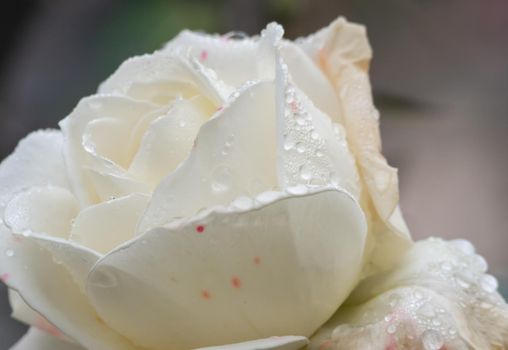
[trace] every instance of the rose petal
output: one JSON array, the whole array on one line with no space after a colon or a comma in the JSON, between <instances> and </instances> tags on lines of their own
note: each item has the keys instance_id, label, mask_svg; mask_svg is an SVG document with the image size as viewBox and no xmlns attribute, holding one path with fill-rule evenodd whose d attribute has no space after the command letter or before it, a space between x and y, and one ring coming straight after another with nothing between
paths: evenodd
<instances>
[{"instance_id":1,"label":"rose petal","mask_svg":"<svg viewBox=\"0 0 508 350\"><path fill-rule=\"evenodd\" d=\"M4 219L5 224L15 233L34 232L44 233L56 237L66 238L69 236L72 220L77 214L79 209L79 205L72 193L65 189L59 187L50 186L46 187L32 187L28 190L15 195L5 208Z\"/></svg>"},{"instance_id":2,"label":"rose petal","mask_svg":"<svg viewBox=\"0 0 508 350\"><path fill-rule=\"evenodd\" d=\"M107 157L107 154L99 153L114 146L91 147L87 142L87 137L83 141L83 136L88 125L98 119L107 117L111 122L111 118L125 125L124 132L131 129L145 115L157 109L156 105L121 96L112 96L96 95L82 99L70 115L59 123L65 136L65 143L63 147L67 166L75 194L83 206L98 202L99 197L89 174L90 168L99 173L114 175L108 179L113 182L116 178L127 177L123 168ZM101 135L101 142L106 144L111 141ZM130 132L124 136L126 140L130 140ZM124 149L131 149L129 145L125 145Z\"/></svg>"},{"instance_id":3,"label":"rose petal","mask_svg":"<svg viewBox=\"0 0 508 350\"><path fill-rule=\"evenodd\" d=\"M484 259L475 254L470 243L462 241L447 242L433 238L417 242L393 270L368 278L356 288L346 306L341 307L337 313L311 340L310 349L322 349L324 343L328 349L395 349L400 347L414 349L502 349L508 347L508 306L497 291L497 284L495 278L485 273L487 266Z\"/></svg>"},{"instance_id":4,"label":"rose petal","mask_svg":"<svg viewBox=\"0 0 508 350\"><path fill-rule=\"evenodd\" d=\"M154 188L159 182L179 165L188 155L191 149L198 131L201 126L215 110L210 105L206 106L207 101L200 101L200 97L189 100L183 100L175 102L169 112L165 115L151 122L147 130L144 134L141 144L130 166L129 171L136 178L152 184Z\"/></svg>"},{"instance_id":5,"label":"rose petal","mask_svg":"<svg viewBox=\"0 0 508 350\"><path fill-rule=\"evenodd\" d=\"M156 188L149 206L140 223L139 232L145 232L149 229L171 222L174 218L195 215L200 209L228 203L240 195L252 193L253 195L277 186L274 93L273 82L257 83L247 88L229 105L225 106L221 112L202 126L196 139L196 143L189 156L181 165ZM264 141L260 142L259 135L266 135Z\"/></svg>"},{"instance_id":6,"label":"rose petal","mask_svg":"<svg viewBox=\"0 0 508 350\"><path fill-rule=\"evenodd\" d=\"M363 200L365 208L372 206L374 210L370 219L373 234L370 239L371 261L378 269L386 269L393 265L394 260L410 246L411 238L398 208L399 199L397 169L389 166L381 153L381 143L379 131L379 115L373 104L368 73L369 61L372 55L371 49L363 26L347 22L344 18L338 18L327 27L308 37L300 40L298 44L309 56L327 77L334 87L342 109L340 121L347 131L348 144L356 158L360 173L369 194Z\"/></svg>"},{"instance_id":7,"label":"rose petal","mask_svg":"<svg viewBox=\"0 0 508 350\"><path fill-rule=\"evenodd\" d=\"M98 319L94 310L80 288L83 284L88 272L99 257L92 252L60 239L34 234L17 240L9 239L10 234L3 225L0 229L0 274L8 273L7 285L20 293L29 306L44 316L64 333L84 346L95 349L132 349L128 343Z\"/></svg>"},{"instance_id":8,"label":"rose petal","mask_svg":"<svg viewBox=\"0 0 508 350\"><path fill-rule=\"evenodd\" d=\"M297 350L302 348L308 344L308 339L304 337L296 336L273 336L273 337L262 339L233 344L195 349L196 350Z\"/></svg>"},{"instance_id":9,"label":"rose petal","mask_svg":"<svg viewBox=\"0 0 508 350\"><path fill-rule=\"evenodd\" d=\"M334 89L330 82L324 74L314 63L310 58L300 47L289 41L284 41L281 46L281 56L288 67L289 71L294 83L304 94L308 96L314 105L327 115L335 122L341 121L341 109Z\"/></svg>"},{"instance_id":10,"label":"rose petal","mask_svg":"<svg viewBox=\"0 0 508 350\"><path fill-rule=\"evenodd\" d=\"M150 198L149 196L134 193L127 196L112 200L88 207L81 211L75 220L70 238L91 249L100 253L107 253L122 243L134 237L136 232L136 228L139 218L145 209Z\"/></svg>"},{"instance_id":11,"label":"rose petal","mask_svg":"<svg viewBox=\"0 0 508 350\"><path fill-rule=\"evenodd\" d=\"M152 189L150 185L134 179L128 174L119 175L101 172L93 169L88 169L88 175L93 185L100 202L107 201L116 198L127 196L133 193L138 193L148 195L150 195Z\"/></svg>"},{"instance_id":12,"label":"rose petal","mask_svg":"<svg viewBox=\"0 0 508 350\"><path fill-rule=\"evenodd\" d=\"M100 315L112 326L140 346L156 349L188 348L233 342L279 334L292 333L310 335L334 312L357 282L361 265L366 228L363 214L356 201L343 191L328 189L306 194L276 193L265 193L253 202L241 197L229 207L219 207L192 219L174 223L166 228L157 228L110 253L96 265L89 278L88 292Z\"/></svg>"},{"instance_id":13,"label":"rose petal","mask_svg":"<svg viewBox=\"0 0 508 350\"><path fill-rule=\"evenodd\" d=\"M78 345L67 341L61 340L33 327L28 330L27 334L24 335L22 339L17 342L10 350L86 350Z\"/></svg>"},{"instance_id":14,"label":"rose petal","mask_svg":"<svg viewBox=\"0 0 508 350\"><path fill-rule=\"evenodd\" d=\"M143 98L143 96L151 96L150 100L154 100L160 103L161 99L157 94L161 85L168 85L170 82L177 83L176 88L183 83L188 84L190 89L194 89L214 103L219 106L224 102L224 95L228 92L223 90L226 86L219 82L212 76L191 61L185 59L179 55L175 55L162 52L155 52L157 53L134 57L125 61L99 88L99 93L119 93L136 98ZM190 92L188 96L193 96L194 92Z\"/></svg>"},{"instance_id":15,"label":"rose petal","mask_svg":"<svg viewBox=\"0 0 508 350\"><path fill-rule=\"evenodd\" d=\"M61 132L54 130L33 132L19 143L14 153L4 160L0 166L0 207L2 214L5 207L14 194L27 189L33 186L47 186L51 185L64 188L69 189L69 182L67 178L66 169L62 154L62 136Z\"/></svg>"},{"instance_id":16,"label":"rose petal","mask_svg":"<svg viewBox=\"0 0 508 350\"><path fill-rule=\"evenodd\" d=\"M187 53L193 57L200 60L202 64L214 70L220 78L230 85L238 87L248 80L254 80L258 79L257 72L257 58L258 42L250 38L241 39L241 40L230 39L226 36L210 35L184 30L171 41L167 43L163 50L169 53Z\"/></svg>"}]
</instances>

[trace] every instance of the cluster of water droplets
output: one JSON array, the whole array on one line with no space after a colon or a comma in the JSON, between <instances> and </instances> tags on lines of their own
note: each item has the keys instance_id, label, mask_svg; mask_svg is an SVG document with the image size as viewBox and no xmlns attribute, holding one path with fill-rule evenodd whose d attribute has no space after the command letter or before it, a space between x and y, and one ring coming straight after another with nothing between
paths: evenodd
<instances>
[{"instance_id":1,"label":"cluster of water droplets","mask_svg":"<svg viewBox=\"0 0 508 350\"><path fill-rule=\"evenodd\" d=\"M318 132L314 127L312 117L307 107L311 104L307 97L291 84L287 84L285 91L284 102L284 131L282 148L284 153L284 181L287 185L294 186L300 184L305 184L309 186L332 184L335 186L342 185L339 175L335 173L331 165L331 162L326 151L326 141ZM342 138L341 126L333 126L334 133L337 138Z\"/></svg>"},{"instance_id":2,"label":"cluster of water droplets","mask_svg":"<svg viewBox=\"0 0 508 350\"><path fill-rule=\"evenodd\" d=\"M464 239L447 242L437 239L429 239L449 251L443 261L433 261L407 279L422 282L422 286L402 287L379 296L362 306L362 313L355 324L344 324L335 329L329 341L339 344L352 336L370 339L378 330L385 334L384 341L388 343L403 344L409 348L429 350L439 350L445 347L462 348L464 344L459 332L458 326L473 326L482 319L494 321L496 312L506 312L502 307L502 298L496 293L498 284L496 278L486 273L488 267L485 259L476 254L472 244ZM426 281L432 285L432 291L425 286ZM464 318L462 322L456 317Z\"/></svg>"}]
</instances>

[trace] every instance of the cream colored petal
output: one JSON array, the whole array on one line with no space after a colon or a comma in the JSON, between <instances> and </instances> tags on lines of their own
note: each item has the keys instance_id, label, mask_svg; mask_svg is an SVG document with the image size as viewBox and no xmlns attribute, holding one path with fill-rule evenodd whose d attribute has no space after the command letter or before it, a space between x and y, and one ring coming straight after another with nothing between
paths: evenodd
<instances>
[{"instance_id":1,"label":"cream colored petal","mask_svg":"<svg viewBox=\"0 0 508 350\"><path fill-rule=\"evenodd\" d=\"M253 195L277 186L274 91L273 82L257 83L245 89L230 105L226 105L220 113L202 126L197 136L195 146L186 160L156 188L148 208L140 223L139 232L145 232L151 228L166 224L179 217L194 216L200 209L228 203L240 195ZM260 141L260 134L265 138Z\"/></svg>"},{"instance_id":2,"label":"cream colored petal","mask_svg":"<svg viewBox=\"0 0 508 350\"><path fill-rule=\"evenodd\" d=\"M116 93L125 94L137 99L146 98L157 103L167 103L170 99L166 97L161 97L160 93L164 93L161 87L167 87L170 82L176 83L175 87L167 90L170 94L174 94L175 89L183 84L187 86L182 92L182 97L193 96L197 93L205 97L218 106L222 105L225 97L227 97L229 88L217 79L214 73L202 69L199 63L188 59L181 55L170 54L162 52L133 57L125 61L99 88L99 93Z\"/></svg>"},{"instance_id":3,"label":"cream colored petal","mask_svg":"<svg viewBox=\"0 0 508 350\"><path fill-rule=\"evenodd\" d=\"M102 318L121 333L127 334L134 343L151 349L186 348L224 344L266 337L276 334L295 334L310 335L335 311L356 284L361 267L366 229L363 213L355 200L344 192L333 189L305 193L300 187L285 193L266 192L253 200L244 197L236 200L228 207L216 207L191 219L176 222L165 228L157 228L110 253L96 265L89 278L88 292Z\"/></svg>"},{"instance_id":4,"label":"cream colored petal","mask_svg":"<svg viewBox=\"0 0 508 350\"><path fill-rule=\"evenodd\" d=\"M152 187L150 184L133 179L129 174L118 175L97 171L92 169L88 169L88 175L100 202L102 202L126 196L133 193L139 193L147 195L151 195Z\"/></svg>"},{"instance_id":5,"label":"cream colored petal","mask_svg":"<svg viewBox=\"0 0 508 350\"><path fill-rule=\"evenodd\" d=\"M160 183L162 179L173 171L188 155L194 143L197 134L201 125L216 111L211 105L207 105L207 101L198 97L190 100L185 100L175 101L169 112L165 115L153 120L144 135L139 148L129 168L129 173L134 177L148 183L152 184L153 188Z\"/></svg>"},{"instance_id":6,"label":"cream colored petal","mask_svg":"<svg viewBox=\"0 0 508 350\"><path fill-rule=\"evenodd\" d=\"M79 205L73 194L64 188L51 186L44 187L31 187L27 190L16 195L8 203L5 209L4 216L4 222L14 233L35 232L44 233L55 237L66 238L69 236L72 221L79 211Z\"/></svg>"},{"instance_id":7,"label":"cream colored petal","mask_svg":"<svg viewBox=\"0 0 508 350\"><path fill-rule=\"evenodd\" d=\"M40 314L31 308L22 298L15 290L9 289L9 300L12 310L11 317L17 320L26 324L34 327L53 336L62 340L70 341L70 339L63 334L61 330L56 327Z\"/></svg>"},{"instance_id":8,"label":"cream colored petal","mask_svg":"<svg viewBox=\"0 0 508 350\"><path fill-rule=\"evenodd\" d=\"M101 350L122 349L132 349L129 343L103 323L98 317L79 285L83 283L91 267L99 257L92 252L61 239L33 234L26 237L17 235L11 235L2 224L0 231L0 274L8 286L18 292L30 307L42 315L63 333L88 348Z\"/></svg>"},{"instance_id":9,"label":"cream colored petal","mask_svg":"<svg viewBox=\"0 0 508 350\"><path fill-rule=\"evenodd\" d=\"M70 239L76 241L80 244L100 253L106 253L112 250L119 245L133 238L136 232L136 226L141 215L145 209L150 198L149 196L134 193L127 196L111 200L92 206L86 208L79 213L74 223Z\"/></svg>"},{"instance_id":10,"label":"cream colored petal","mask_svg":"<svg viewBox=\"0 0 508 350\"><path fill-rule=\"evenodd\" d=\"M13 195L30 188L34 186L56 186L68 189L70 186L67 178L65 165L62 153L63 142L62 133L56 130L48 130L33 132L24 139L20 141L14 153L1 162L0 169L0 207L3 217L3 211L8 202L12 199Z\"/></svg>"},{"instance_id":11,"label":"cream colored petal","mask_svg":"<svg viewBox=\"0 0 508 350\"><path fill-rule=\"evenodd\" d=\"M354 349L358 348L371 350L400 349L503 349L508 347L508 306L497 291L497 280L486 272L487 264L481 256L474 254L474 248L469 242L461 240L447 242L433 238L417 242L393 270L369 278L358 286L345 306L341 307L337 313L311 340L310 349Z\"/></svg>"},{"instance_id":12,"label":"cream colored petal","mask_svg":"<svg viewBox=\"0 0 508 350\"><path fill-rule=\"evenodd\" d=\"M370 261L374 270L389 268L398 255L408 249L411 243L410 235L398 209L399 198L397 169L389 166L381 153L381 143L379 131L379 115L373 104L368 72L368 67L372 52L363 26L347 22L344 18L338 18L327 27L308 37L299 40L298 44L309 56L327 77L333 86L339 99L341 110L339 122L345 127L349 146L355 156L366 193L362 194L362 204L365 210L370 212L371 230L371 255Z\"/></svg>"},{"instance_id":13,"label":"cream colored petal","mask_svg":"<svg viewBox=\"0 0 508 350\"><path fill-rule=\"evenodd\" d=\"M258 41L250 38L245 38L238 40L230 36L209 35L185 30L164 46L163 51L171 53L179 53L188 54L197 59L204 65L214 70L220 78L230 85L237 87L241 86L245 81L258 79L257 60Z\"/></svg>"},{"instance_id":14,"label":"cream colored petal","mask_svg":"<svg viewBox=\"0 0 508 350\"><path fill-rule=\"evenodd\" d=\"M86 350L78 345L67 341L61 340L42 331L36 328L30 328L26 335L15 344L10 350Z\"/></svg>"},{"instance_id":15,"label":"cream colored petal","mask_svg":"<svg viewBox=\"0 0 508 350\"><path fill-rule=\"evenodd\" d=\"M259 339L240 343L209 347L197 349L195 350L297 350L302 348L308 344L308 339L304 337L296 336L272 336L272 337L263 339Z\"/></svg>"},{"instance_id":16,"label":"cream colored petal","mask_svg":"<svg viewBox=\"0 0 508 350\"><path fill-rule=\"evenodd\" d=\"M96 95L82 99L70 115L59 123L65 136L65 142L63 148L70 179L76 196L83 207L99 201L99 195L89 174L89 168L99 173L114 175L108 180L112 181L116 178L125 177L125 169L108 157L115 153L114 149L131 150L129 142L131 138L130 131L143 116L159 108L155 105L121 96L103 95ZM109 124L108 129L114 129L116 124L123 125L120 129L114 131L110 140L101 130L104 123ZM134 155L120 155L126 159ZM121 129L125 132L123 144ZM106 117L105 121L96 121ZM92 141L97 141L97 146ZM95 128L94 123L98 123Z\"/></svg>"}]
</instances>

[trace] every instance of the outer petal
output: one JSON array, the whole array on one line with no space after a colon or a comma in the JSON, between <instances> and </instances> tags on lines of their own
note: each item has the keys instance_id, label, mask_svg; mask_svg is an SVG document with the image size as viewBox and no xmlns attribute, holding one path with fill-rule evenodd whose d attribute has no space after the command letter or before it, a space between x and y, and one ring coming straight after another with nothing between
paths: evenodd
<instances>
[{"instance_id":1,"label":"outer petal","mask_svg":"<svg viewBox=\"0 0 508 350\"><path fill-rule=\"evenodd\" d=\"M5 209L4 218L5 223L12 231L17 233L34 232L44 233L49 235L64 238L68 238L72 221L77 214L79 209L79 204L71 192L60 187L48 186L44 187L33 187L16 195L8 204Z\"/></svg>"},{"instance_id":2,"label":"outer petal","mask_svg":"<svg viewBox=\"0 0 508 350\"><path fill-rule=\"evenodd\" d=\"M372 52L363 26L349 23L343 18L339 18L325 28L306 38L300 39L299 45L325 74L333 85L338 96L341 107L341 114L339 120L346 129L349 144L357 160L361 176L368 192L362 205L366 208L373 207L374 211L371 219L374 244L373 261L378 267L386 268L391 265L393 256L397 256L409 246L410 238L407 228L397 207L399 202L397 170L389 166L381 153L381 143L379 131L379 115L373 104L368 74L368 67Z\"/></svg>"},{"instance_id":3,"label":"outer petal","mask_svg":"<svg viewBox=\"0 0 508 350\"><path fill-rule=\"evenodd\" d=\"M264 193L254 201L242 197L226 208L219 207L189 220L174 223L166 228L157 228L106 256L96 266L89 276L88 292L101 317L109 324L137 344L151 349L186 348L249 340L279 334L295 334L310 335L335 311L356 283L361 267L366 227L362 212L355 200L345 193L332 189L305 194L300 187L291 192L299 194Z\"/></svg>"},{"instance_id":4,"label":"outer petal","mask_svg":"<svg viewBox=\"0 0 508 350\"><path fill-rule=\"evenodd\" d=\"M297 350L303 347L308 344L308 339L304 337L298 336L284 336L280 337L276 336L278 337L273 337L251 341L233 344L211 347L201 348L195 350Z\"/></svg>"},{"instance_id":5,"label":"outer petal","mask_svg":"<svg viewBox=\"0 0 508 350\"><path fill-rule=\"evenodd\" d=\"M24 337L13 346L10 350L86 350L78 345L67 341L61 340L46 333L36 328L31 328Z\"/></svg>"},{"instance_id":6,"label":"outer petal","mask_svg":"<svg viewBox=\"0 0 508 350\"><path fill-rule=\"evenodd\" d=\"M70 188L66 173L65 165L62 154L63 140L61 132L54 130L34 132L21 141L12 155L5 159L0 166L0 206L2 213L6 205L15 194L34 186L46 186L51 185L69 189Z\"/></svg>"},{"instance_id":7,"label":"outer petal","mask_svg":"<svg viewBox=\"0 0 508 350\"><path fill-rule=\"evenodd\" d=\"M484 273L487 268L485 260L474 253L474 248L469 242L461 240L447 242L432 238L425 241L417 242L393 270L384 274L374 276L361 283L353 293L347 305L340 308L335 316L312 339L310 349L326 348L335 349L436 349L508 349L508 306L497 292L497 282L494 277Z\"/></svg>"},{"instance_id":8,"label":"outer petal","mask_svg":"<svg viewBox=\"0 0 508 350\"><path fill-rule=\"evenodd\" d=\"M0 275L9 287L17 290L31 307L42 314L65 333L74 338L95 349L117 349L123 346L124 341L96 318L95 312L79 288L91 266L99 257L92 253L58 238L45 235L13 235L2 222L0 226ZM36 132L21 142L15 152L0 164L0 213L3 213L6 205L11 199L14 206L25 200L25 196L42 194L32 191L20 192L36 186L42 186L50 191L41 195L55 196L66 202L70 195L62 188L69 188L62 155L62 138L60 132ZM35 216L14 218L9 214L5 221L15 226L32 228L44 226L48 231L57 231L61 228L55 220L44 222L43 207ZM21 193L13 198L15 192Z\"/></svg>"}]
</instances>

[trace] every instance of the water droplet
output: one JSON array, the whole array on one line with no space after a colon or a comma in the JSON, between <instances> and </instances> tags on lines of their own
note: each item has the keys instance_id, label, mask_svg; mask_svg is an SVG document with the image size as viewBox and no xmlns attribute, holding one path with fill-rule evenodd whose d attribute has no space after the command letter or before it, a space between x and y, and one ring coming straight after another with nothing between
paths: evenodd
<instances>
[{"instance_id":1,"label":"water droplet","mask_svg":"<svg viewBox=\"0 0 508 350\"><path fill-rule=\"evenodd\" d=\"M279 198L280 194L280 192L271 191L267 191L267 192L260 193L256 198L256 200L262 203L270 203Z\"/></svg>"},{"instance_id":2,"label":"water droplet","mask_svg":"<svg viewBox=\"0 0 508 350\"><path fill-rule=\"evenodd\" d=\"M451 271L453 267L451 263L447 261L446 261L441 264L441 269L444 271Z\"/></svg>"},{"instance_id":3,"label":"water droplet","mask_svg":"<svg viewBox=\"0 0 508 350\"><path fill-rule=\"evenodd\" d=\"M109 271L105 270L107 269L101 268L103 269L98 269L94 271L93 272L90 276L90 280L89 280L91 285L102 288L112 288L117 286L117 280L115 276Z\"/></svg>"},{"instance_id":4,"label":"water droplet","mask_svg":"<svg viewBox=\"0 0 508 350\"><path fill-rule=\"evenodd\" d=\"M456 281L459 286L464 289L468 289L470 286L470 284L461 278L456 278Z\"/></svg>"},{"instance_id":5,"label":"water droplet","mask_svg":"<svg viewBox=\"0 0 508 350\"><path fill-rule=\"evenodd\" d=\"M456 334L457 332L457 330L453 328L450 328L448 332L450 336L451 335L452 336Z\"/></svg>"},{"instance_id":6,"label":"water droplet","mask_svg":"<svg viewBox=\"0 0 508 350\"><path fill-rule=\"evenodd\" d=\"M300 185L289 187L285 190L290 194L295 195L302 195L307 193L308 192L308 188L304 185L303 184L299 184Z\"/></svg>"},{"instance_id":7,"label":"water droplet","mask_svg":"<svg viewBox=\"0 0 508 350\"><path fill-rule=\"evenodd\" d=\"M394 334L396 332L397 328L398 327L394 324L390 324L387 328L386 330L388 334Z\"/></svg>"},{"instance_id":8,"label":"water droplet","mask_svg":"<svg viewBox=\"0 0 508 350\"><path fill-rule=\"evenodd\" d=\"M450 241L451 245L459 250L465 254L469 255L474 254L475 250L475 249L471 242L468 241L464 239L457 239L455 240Z\"/></svg>"},{"instance_id":9,"label":"water droplet","mask_svg":"<svg viewBox=\"0 0 508 350\"><path fill-rule=\"evenodd\" d=\"M473 263L477 268L479 270L482 272L486 272L488 269L488 264L487 262L482 256L478 255L474 255L473 262Z\"/></svg>"},{"instance_id":10,"label":"water droplet","mask_svg":"<svg viewBox=\"0 0 508 350\"><path fill-rule=\"evenodd\" d=\"M298 125L302 126L304 125L306 121L303 115L301 114L296 114L295 116L295 120Z\"/></svg>"},{"instance_id":11,"label":"water droplet","mask_svg":"<svg viewBox=\"0 0 508 350\"><path fill-rule=\"evenodd\" d=\"M242 196L235 199L232 204L235 207L241 210L248 210L252 208L254 203L251 197Z\"/></svg>"},{"instance_id":12,"label":"water droplet","mask_svg":"<svg viewBox=\"0 0 508 350\"><path fill-rule=\"evenodd\" d=\"M426 317L430 318L435 316L435 313L433 308L431 304L427 303L426 303L422 305L419 310L419 314L425 317Z\"/></svg>"},{"instance_id":13,"label":"water droplet","mask_svg":"<svg viewBox=\"0 0 508 350\"><path fill-rule=\"evenodd\" d=\"M315 155L318 157L322 157L323 155L322 151L318 149L318 151L317 149Z\"/></svg>"},{"instance_id":14,"label":"water droplet","mask_svg":"<svg viewBox=\"0 0 508 350\"><path fill-rule=\"evenodd\" d=\"M305 152L306 147L305 147L304 143L300 142L296 144L296 148L297 152L301 153Z\"/></svg>"},{"instance_id":15,"label":"water droplet","mask_svg":"<svg viewBox=\"0 0 508 350\"><path fill-rule=\"evenodd\" d=\"M186 121L182 119L180 121L179 119L178 125L181 127L185 127L186 125Z\"/></svg>"},{"instance_id":16,"label":"water droplet","mask_svg":"<svg viewBox=\"0 0 508 350\"><path fill-rule=\"evenodd\" d=\"M498 282L496 278L494 276L490 275L485 275L480 279L480 284L483 290L488 293L491 293L497 290L498 286Z\"/></svg>"},{"instance_id":17,"label":"water droplet","mask_svg":"<svg viewBox=\"0 0 508 350\"><path fill-rule=\"evenodd\" d=\"M388 300L389 302L389 304L392 308L396 306L399 302L401 298L399 294L395 293L394 293L390 295Z\"/></svg>"},{"instance_id":18,"label":"water droplet","mask_svg":"<svg viewBox=\"0 0 508 350\"><path fill-rule=\"evenodd\" d=\"M432 320L432 324L435 326L439 326L441 325L441 321L437 318L435 318Z\"/></svg>"},{"instance_id":19,"label":"water droplet","mask_svg":"<svg viewBox=\"0 0 508 350\"><path fill-rule=\"evenodd\" d=\"M225 143L226 148L227 147L231 147L234 143L235 139L235 137L232 133L227 139Z\"/></svg>"},{"instance_id":20,"label":"water droplet","mask_svg":"<svg viewBox=\"0 0 508 350\"><path fill-rule=\"evenodd\" d=\"M332 172L331 172L329 176L331 184L334 186L338 186L340 181L339 177L336 173Z\"/></svg>"},{"instance_id":21,"label":"water droplet","mask_svg":"<svg viewBox=\"0 0 508 350\"><path fill-rule=\"evenodd\" d=\"M15 253L13 249L7 249L5 252L6 256L8 257L12 257L16 254Z\"/></svg>"},{"instance_id":22,"label":"water droplet","mask_svg":"<svg viewBox=\"0 0 508 350\"><path fill-rule=\"evenodd\" d=\"M414 293L414 295L415 299L419 300L423 299L423 295L421 291L417 290Z\"/></svg>"},{"instance_id":23,"label":"water droplet","mask_svg":"<svg viewBox=\"0 0 508 350\"><path fill-rule=\"evenodd\" d=\"M287 136L286 136L284 141L284 145L283 145L285 150L290 150L294 147L296 143L293 137L289 135Z\"/></svg>"},{"instance_id":24,"label":"water droplet","mask_svg":"<svg viewBox=\"0 0 508 350\"><path fill-rule=\"evenodd\" d=\"M437 331L433 330L426 330L422 335L421 339L422 343L423 346L425 350L439 350L444 344L444 342L442 336Z\"/></svg>"},{"instance_id":25,"label":"water droplet","mask_svg":"<svg viewBox=\"0 0 508 350\"><path fill-rule=\"evenodd\" d=\"M232 172L229 167L223 166L219 166L214 172L212 176L212 181L211 185L213 191L217 193L221 193L229 190L233 181L233 176Z\"/></svg>"},{"instance_id":26,"label":"water droplet","mask_svg":"<svg viewBox=\"0 0 508 350\"><path fill-rule=\"evenodd\" d=\"M317 140L319 139L319 135L314 129L311 133L311 137L313 140Z\"/></svg>"},{"instance_id":27,"label":"water droplet","mask_svg":"<svg viewBox=\"0 0 508 350\"><path fill-rule=\"evenodd\" d=\"M309 164L305 164L301 166L299 170L300 176L302 179L307 181L312 179L312 168Z\"/></svg>"}]
</instances>

